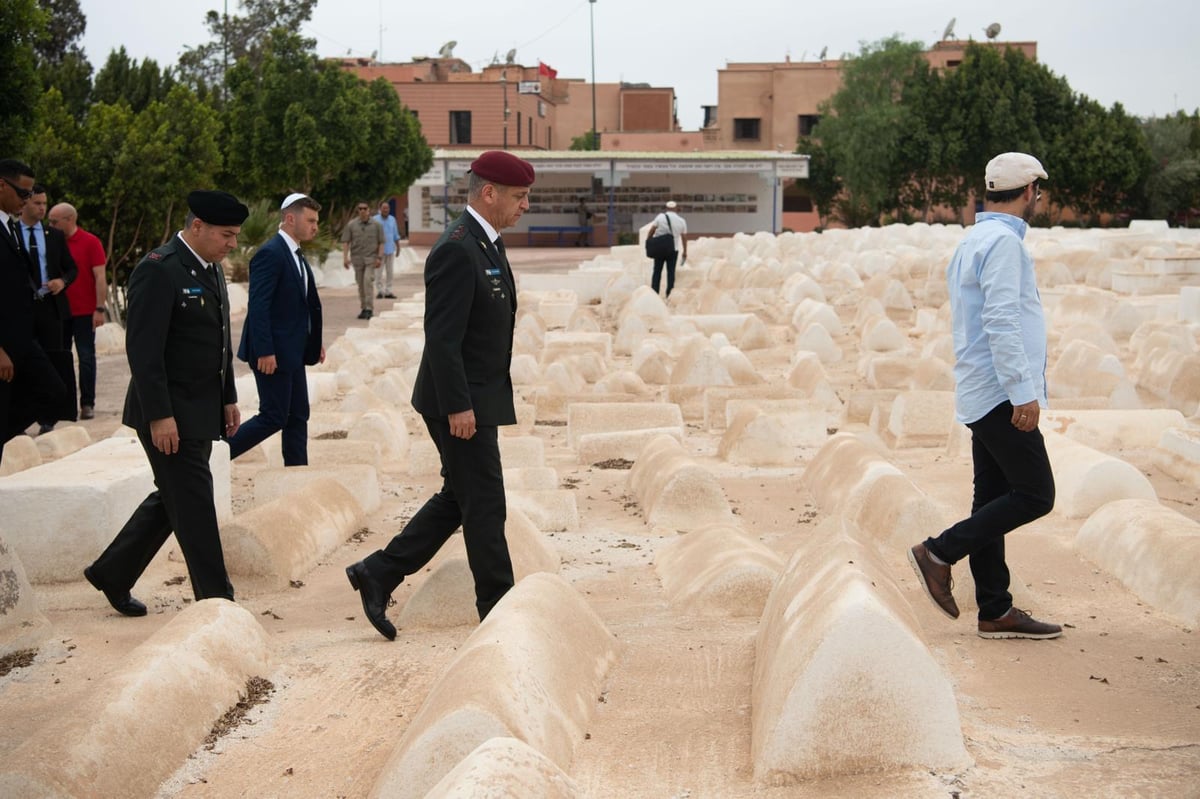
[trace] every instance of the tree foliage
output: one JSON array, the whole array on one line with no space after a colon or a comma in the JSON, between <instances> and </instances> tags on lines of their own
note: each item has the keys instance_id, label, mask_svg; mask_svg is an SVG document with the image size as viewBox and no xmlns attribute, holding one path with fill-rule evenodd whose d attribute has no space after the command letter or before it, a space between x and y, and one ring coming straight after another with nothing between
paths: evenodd
<instances>
[{"instance_id":1,"label":"tree foliage","mask_svg":"<svg viewBox=\"0 0 1200 799\"><path fill-rule=\"evenodd\" d=\"M1015 49L969 44L958 67L939 73L924 58L922 44L892 39L865 46L859 56L847 62L843 87L821 108L825 115L815 131L843 188L834 203L836 216L847 225L875 224L913 212L930 221L938 208L964 209L982 194L982 177L986 163L999 152L1024 150L1042 159L1051 177L1045 184L1057 212L1069 206L1087 219L1119 212L1136 205L1152 163L1140 124L1118 104L1110 109L1072 91L1065 80Z\"/></svg>"},{"instance_id":2,"label":"tree foliage","mask_svg":"<svg viewBox=\"0 0 1200 799\"><path fill-rule=\"evenodd\" d=\"M111 51L104 65L96 75L93 88L93 101L102 103L113 104L123 101L129 104L135 112L139 112L155 101L163 101L176 83L171 68L161 69L155 60L147 58L140 62L130 58L123 45L119 49Z\"/></svg>"},{"instance_id":3,"label":"tree foliage","mask_svg":"<svg viewBox=\"0 0 1200 799\"><path fill-rule=\"evenodd\" d=\"M319 62L299 36L277 29L263 49L257 71L247 59L229 72L228 134L229 182L248 197L282 197L295 190L316 195L331 218L361 199L374 199L404 190L432 165L432 153L422 136L417 118L401 104L392 86L382 78L370 84L336 66Z\"/></svg>"},{"instance_id":4,"label":"tree foliage","mask_svg":"<svg viewBox=\"0 0 1200 799\"><path fill-rule=\"evenodd\" d=\"M579 136L573 137L568 149L574 151L590 151L599 149L599 137L595 131L590 130Z\"/></svg>"},{"instance_id":5,"label":"tree foliage","mask_svg":"<svg viewBox=\"0 0 1200 799\"><path fill-rule=\"evenodd\" d=\"M1148 143L1152 164L1143 189L1145 214L1154 218L1168 218L1180 224L1190 225L1200 218L1200 110L1189 116L1180 112L1173 116L1149 121L1144 124L1144 130Z\"/></svg>"},{"instance_id":6,"label":"tree foliage","mask_svg":"<svg viewBox=\"0 0 1200 799\"><path fill-rule=\"evenodd\" d=\"M36 65L36 49L46 25L45 14L34 0L3 0L0 4L0 158L25 156L35 120L35 108L41 85Z\"/></svg>"}]
</instances>

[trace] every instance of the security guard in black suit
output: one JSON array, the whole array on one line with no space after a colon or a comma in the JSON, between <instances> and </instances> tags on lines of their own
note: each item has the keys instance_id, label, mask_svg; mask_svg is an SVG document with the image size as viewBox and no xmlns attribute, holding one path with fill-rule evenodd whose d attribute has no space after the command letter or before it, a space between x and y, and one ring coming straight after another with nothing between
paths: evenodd
<instances>
[{"instance_id":1,"label":"security guard in black suit","mask_svg":"<svg viewBox=\"0 0 1200 799\"><path fill-rule=\"evenodd\" d=\"M121 614L145 615L146 608L129 591L173 530L186 562L196 600L234 596L224 563L216 515L209 459L213 440L234 435L240 423L232 365L228 297L220 261L237 246L237 236L249 210L232 195L219 191L193 191L187 198L189 209L183 232L144 257L129 277L126 346L131 375L122 421L135 429L149 459L157 489L144 500L102 555L84 574Z\"/></svg>"},{"instance_id":2,"label":"security guard in black suit","mask_svg":"<svg viewBox=\"0 0 1200 799\"><path fill-rule=\"evenodd\" d=\"M510 367L516 310L516 286L498 231L513 226L528 207L529 188L534 181L533 165L505 151L488 151L473 162L469 174L468 207L433 246L425 264L425 344L413 393L413 407L421 413L441 458L444 484L385 548L346 568L352 587L360 592L366 618L385 638L394 639L397 630L384 614L390 593L409 575L421 569L461 525L475 583L477 610L481 621L515 582L504 530L506 509L497 426L516 423Z\"/></svg>"}]
</instances>

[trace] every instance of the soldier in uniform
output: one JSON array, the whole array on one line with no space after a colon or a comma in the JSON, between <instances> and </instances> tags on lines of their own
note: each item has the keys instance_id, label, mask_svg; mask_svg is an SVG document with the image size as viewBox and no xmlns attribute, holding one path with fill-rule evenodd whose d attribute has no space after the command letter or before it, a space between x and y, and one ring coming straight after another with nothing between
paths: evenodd
<instances>
[{"instance_id":1,"label":"soldier in uniform","mask_svg":"<svg viewBox=\"0 0 1200 799\"><path fill-rule=\"evenodd\" d=\"M136 430L153 470L156 489L144 500L105 551L83 574L120 613L131 616L146 615L146 605L131 596L132 587L173 530L185 559L196 600L217 597L233 600L234 593L225 568L216 515L209 459L213 440L234 435L240 424L232 366L228 298L220 261L237 246L237 236L249 210L233 196L221 191L194 191L186 198L189 209L184 229L164 245L150 252L131 273L128 288L126 348L131 375L122 422Z\"/></svg>"},{"instance_id":2,"label":"soldier in uniform","mask_svg":"<svg viewBox=\"0 0 1200 799\"><path fill-rule=\"evenodd\" d=\"M385 548L346 568L350 584L359 592L368 621L385 637L393 640L397 631L385 614L388 597L404 578L422 568L461 525L475 585L477 610L481 621L515 582L504 532L506 509L497 426L516 423L510 367L516 310L516 287L499 231L515 224L528 206L529 187L535 182L533 165L505 151L488 151L471 163L467 208L433 246L425 265L425 344L413 392L412 405L421 414L440 455L444 484Z\"/></svg>"}]
</instances>

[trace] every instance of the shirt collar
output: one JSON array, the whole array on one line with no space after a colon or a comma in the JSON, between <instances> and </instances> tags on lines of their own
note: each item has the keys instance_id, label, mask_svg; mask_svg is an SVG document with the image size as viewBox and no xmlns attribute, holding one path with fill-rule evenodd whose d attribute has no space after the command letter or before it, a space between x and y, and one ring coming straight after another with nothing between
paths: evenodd
<instances>
[{"instance_id":1,"label":"shirt collar","mask_svg":"<svg viewBox=\"0 0 1200 799\"><path fill-rule=\"evenodd\" d=\"M199 256L182 235L182 230L177 235L178 238L201 265L207 269L210 264L206 260Z\"/></svg>"},{"instance_id":2,"label":"shirt collar","mask_svg":"<svg viewBox=\"0 0 1200 799\"><path fill-rule=\"evenodd\" d=\"M480 224L483 228L485 233L488 237L489 242L494 244L499 235L498 231L479 214L473 207L468 204L467 210Z\"/></svg>"},{"instance_id":3,"label":"shirt collar","mask_svg":"<svg viewBox=\"0 0 1200 799\"><path fill-rule=\"evenodd\" d=\"M281 228L278 232L280 236L284 239L285 243L288 247L290 253L295 254L295 252L300 246L296 241Z\"/></svg>"},{"instance_id":4,"label":"shirt collar","mask_svg":"<svg viewBox=\"0 0 1200 799\"><path fill-rule=\"evenodd\" d=\"M1021 218L1011 214L1000 212L980 212L976 217L976 222L991 221L996 221L1001 223L1012 229L1023 240L1028 229L1028 224Z\"/></svg>"}]
</instances>

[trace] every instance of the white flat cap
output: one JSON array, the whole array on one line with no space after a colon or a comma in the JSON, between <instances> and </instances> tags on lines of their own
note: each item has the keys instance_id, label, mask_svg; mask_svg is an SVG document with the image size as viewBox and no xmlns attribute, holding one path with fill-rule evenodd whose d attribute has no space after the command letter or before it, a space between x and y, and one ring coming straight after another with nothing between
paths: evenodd
<instances>
[{"instance_id":1,"label":"white flat cap","mask_svg":"<svg viewBox=\"0 0 1200 799\"><path fill-rule=\"evenodd\" d=\"M985 184L988 191L1004 191L1024 187L1039 179L1047 179L1048 176L1039 160L1028 154L1016 152L1007 152L996 156L988 162L985 171Z\"/></svg>"}]
</instances>

